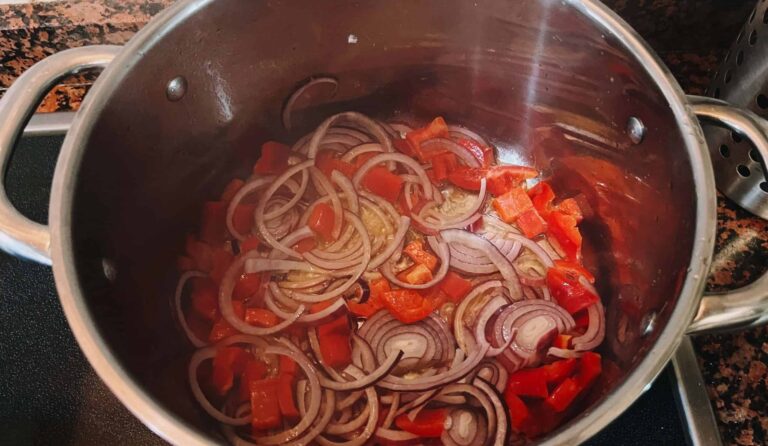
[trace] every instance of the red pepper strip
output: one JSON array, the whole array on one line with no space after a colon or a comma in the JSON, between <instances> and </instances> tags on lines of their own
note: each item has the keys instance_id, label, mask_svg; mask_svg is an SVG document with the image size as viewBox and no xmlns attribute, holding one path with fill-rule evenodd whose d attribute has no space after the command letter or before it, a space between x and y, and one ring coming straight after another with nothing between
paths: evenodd
<instances>
[{"instance_id":1,"label":"red pepper strip","mask_svg":"<svg viewBox=\"0 0 768 446\"><path fill-rule=\"evenodd\" d=\"M326 365L332 367L342 367L351 363L351 353L350 338L351 334L347 315L343 315L327 323L320 325L317 329L317 335L323 360ZM329 302L323 302L321 303L312 305L311 312L316 313L326 308L333 303Z\"/></svg>"},{"instance_id":2,"label":"red pepper strip","mask_svg":"<svg viewBox=\"0 0 768 446\"><path fill-rule=\"evenodd\" d=\"M442 117L436 117L433 121L423 128L412 130L406 134L406 139L416 154L420 156L421 154L421 150L420 146L423 141L439 137L448 137L448 126Z\"/></svg>"},{"instance_id":3,"label":"red pepper strip","mask_svg":"<svg viewBox=\"0 0 768 446\"><path fill-rule=\"evenodd\" d=\"M521 396L527 396L541 398L547 398L548 394L546 377L544 371L540 369L525 369L512 373L509 377L507 388L508 392Z\"/></svg>"},{"instance_id":4,"label":"red pepper strip","mask_svg":"<svg viewBox=\"0 0 768 446\"><path fill-rule=\"evenodd\" d=\"M261 273L252 273L250 274L245 274L241 275L234 287L232 298L238 300L245 300L257 294L262 290L261 285Z\"/></svg>"},{"instance_id":5,"label":"red pepper strip","mask_svg":"<svg viewBox=\"0 0 768 446\"><path fill-rule=\"evenodd\" d=\"M279 372L281 376L295 376L298 371L298 364L287 356L283 355L279 355Z\"/></svg>"},{"instance_id":6,"label":"red pepper strip","mask_svg":"<svg viewBox=\"0 0 768 446\"><path fill-rule=\"evenodd\" d=\"M425 265L417 264L402 272L397 275L398 279L404 282L411 284L418 285L426 283L433 279L433 275L431 271Z\"/></svg>"},{"instance_id":7,"label":"red pepper strip","mask_svg":"<svg viewBox=\"0 0 768 446\"><path fill-rule=\"evenodd\" d=\"M357 170L356 166L352 164L337 158L337 152L330 150L320 150L316 157L316 165L326 176L330 177L335 169L336 170L348 177L351 178Z\"/></svg>"},{"instance_id":8,"label":"red pepper strip","mask_svg":"<svg viewBox=\"0 0 768 446\"><path fill-rule=\"evenodd\" d=\"M416 151L412 148L409 142L405 139L397 138L393 138L393 144L394 148L400 152L411 157L417 157Z\"/></svg>"},{"instance_id":9,"label":"red pepper strip","mask_svg":"<svg viewBox=\"0 0 768 446\"><path fill-rule=\"evenodd\" d=\"M278 392L279 379L274 378L263 379L250 382L252 421L252 429L259 430L275 429L282 425L282 420L279 403Z\"/></svg>"},{"instance_id":10,"label":"red pepper strip","mask_svg":"<svg viewBox=\"0 0 768 446\"><path fill-rule=\"evenodd\" d=\"M195 278L193 281L193 288L191 298L192 308L196 314L209 321L213 321L218 313L218 287L215 282L208 278Z\"/></svg>"},{"instance_id":11,"label":"red pepper strip","mask_svg":"<svg viewBox=\"0 0 768 446\"><path fill-rule=\"evenodd\" d=\"M364 317L370 317L377 312L385 307L385 305L382 297L383 293L390 291L391 289L389 282L384 278L372 280L368 285L369 287L369 295L368 300L364 303L359 303L348 301L347 305L349 309L353 314Z\"/></svg>"},{"instance_id":12,"label":"red pepper strip","mask_svg":"<svg viewBox=\"0 0 768 446\"><path fill-rule=\"evenodd\" d=\"M210 342L216 342L227 337L237 334L240 332L230 325L224 318L220 316L213 325L208 337ZM238 318L243 319L245 315L245 307L241 301L232 300L232 306L235 314Z\"/></svg>"},{"instance_id":13,"label":"red pepper strip","mask_svg":"<svg viewBox=\"0 0 768 446\"><path fill-rule=\"evenodd\" d=\"M419 412L412 422L405 413L400 415L395 418L395 425L402 430L426 438L439 438L444 430L445 421L448 415L448 409L440 408L442 409L425 409Z\"/></svg>"},{"instance_id":14,"label":"red pepper strip","mask_svg":"<svg viewBox=\"0 0 768 446\"><path fill-rule=\"evenodd\" d=\"M577 382L574 378L565 378L555 389L550 396L546 399L546 403L557 412L562 412L567 409L584 388L584 387Z\"/></svg>"},{"instance_id":15,"label":"red pepper strip","mask_svg":"<svg viewBox=\"0 0 768 446\"><path fill-rule=\"evenodd\" d=\"M502 195L492 200L492 205L502 220L508 223L512 223L516 221L519 216L524 212L533 208L533 204L524 189L520 187L514 187Z\"/></svg>"},{"instance_id":16,"label":"red pepper strip","mask_svg":"<svg viewBox=\"0 0 768 446\"><path fill-rule=\"evenodd\" d=\"M539 214L535 208L524 210L518 217L516 223L523 233L528 238L532 238L546 232L548 226L546 222Z\"/></svg>"},{"instance_id":17,"label":"red pepper strip","mask_svg":"<svg viewBox=\"0 0 768 446\"><path fill-rule=\"evenodd\" d=\"M250 382L262 379L266 376L267 370L267 365L257 359L249 359L246 363L244 370L241 375L238 393L239 401L246 401L250 399Z\"/></svg>"},{"instance_id":18,"label":"red pepper strip","mask_svg":"<svg viewBox=\"0 0 768 446\"><path fill-rule=\"evenodd\" d=\"M259 308L247 308L245 315L245 322L251 325L261 327L272 327L276 325L280 322L280 318L270 310Z\"/></svg>"},{"instance_id":19,"label":"red pepper strip","mask_svg":"<svg viewBox=\"0 0 768 446\"><path fill-rule=\"evenodd\" d=\"M395 318L404 323L411 323L419 321L425 318L437 307L433 299L425 296L413 290L404 289L400 289L383 293L382 295L385 306Z\"/></svg>"},{"instance_id":20,"label":"red pepper strip","mask_svg":"<svg viewBox=\"0 0 768 446\"><path fill-rule=\"evenodd\" d=\"M239 233L245 235L249 235L252 231L254 224L254 212L256 208L256 204L238 204L235 208L233 215L232 222L235 230Z\"/></svg>"},{"instance_id":21,"label":"red pepper strip","mask_svg":"<svg viewBox=\"0 0 768 446\"><path fill-rule=\"evenodd\" d=\"M563 213L571 216L576 219L577 223L582 221L583 217L580 206L574 198L567 198L559 203L557 206L557 210Z\"/></svg>"},{"instance_id":22,"label":"red pepper strip","mask_svg":"<svg viewBox=\"0 0 768 446\"><path fill-rule=\"evenodd\" d=\"M594 283L595 279L594 275L581 265L575 262L567 261L559 259L554 261L554 266L575 276L580 275L585 277L589 283Z\"/></svg>"},{"instance_id":23,"label":"red pepper strip","mask_svg":"<svg viewBox=\"0 0 768 446\"><path fill-rule=\"evenodd\" d=\"M519 430L531 439L538 437L555 429L560 425L564 417L553 409L547 402L547 399L542 401L534 401L528 404L529 417L523 424Z\"/></svg>"},{"instance_id":24,"label":"red pepper strip","mask_svg":"<svg viewBox=\"0 0 768 446\"><path fill-rule=\"evenodd\" d=\"M435 179L439 181L442 181L448 178L449 173L456 169L458 166L458 161L455 154L449 152L436 155L432 159L432 166Z\"/></svg>"},{"instance_id":25,"label":"red pepper strip","mask_svg":"<svg viewBox=\"0 0 768 446\"><path fill-rule=\"evenodd\" d=\"M484 162L483 167L488 168L489 168L495 164L495 155L493 147L487 146L483 148L484 158Z\"/></svg>"},{"instance_id":26,"label":"red pepper strip","mask_svg":"<svg viewBox=\"0 0 768 446\"><path fill-rule=\"evenodd\" d=\"M212 385L219 395L224 395L232 388L235 374L239 374L243 372L250 355L243 349L239 347L227 346L218 349L214 358L213 362Z\"/></svg>"},{"instance_id":27,"label":"red pepper strip","mask_svg":"<svg viewBox=\"0 0 768 446\"><path fill-rule=\"evenodd\" d=\"M290 154L290 148L283 144L273 141L267 141L262 145L260 158L254 166L252 171L256 174L276 174L280 173L288 167L288 158Z\"/></svg>"},{"instance_id":28,"label":"red pepper strip","mask_svg":"<svg viewBox=\"0 0 768 446\"><path fill-rule=\"evenodd\" d=\"M571 341L573 337L572 335L566 335L560 334L554 339L552 346L556 348L567 349L571 348Z\"/></svg>"},{"instance_id":29,"label":"red pepper strip","mask_svg":"<svg viewBox=\"0 0 768 446\"><path fill-rule=\"evenodd\" d=\"M244 181L238 178L235 178L229 182L222 193L221 198L220 196L220 201L228 203L231 201L244 184Z\"/></svg>"},{"instance_id":30,"label":"red pepper strip","mask_svg":"<svg viewBox=\"0 0 768 446\"><path fill-rule=\"evenodd\" d=\"M521 430L528 419L530 415L528 408L524 402L515 394L505 390L504 398L510 413L511 423L514 430L519 431Z\"/></svg>"},{"instance_id":31,"label":"red pepper strip","mask_svg":"<svg viewBox=\"0 0 768 446\"><path fill-rule=\"evenodd\" d=\"M325 241L333 241L333 235L332 235L335 216L333 209L328 203L319 203L314 206L307 222L308 227L317 235Z\"/></svg>"},{"instance_id":32,"label":"red pepper strip","mask_svg":"<svg viewBox=\"0 0 768 446\"><path fill-rule=\"evenodd\" d=\"M594 304L599 301L598 296L593 293L578 281L578 276L573 275L566 271L554 267L548 269L546 279L547 287L560 306L567 310L570 314L574 314Z\"/></svg>"},{"instance_id":33,"label":"red pepper strip","mask_svg":"<svg viewBox=\"0 0 768 446\"><path fill-rule=\"evenodd\" d=\"M233 254L222 247L220 248L216 248L212 250L213 264L210 272L210 276L217 284L221 282L221 280L231 264L234 258Z\"/></svg>"},{"instance_id":34,"label":"red pepper strip","mask_svg":"<svg viewBox=\"0 0 768 446\"><path fill-rule=\"evenodd\" d=\"M248 251L257 249L260 245L260 241L258 237L253 236L246 239L239 244L240 252L243 253Z\"/></svg>"},{"instance_id":35,"label":"red pepper strip","mask_svg":"<svg viewBox=\"0 0 768 446\"><path fill-rule=\"evenodd\" d=\"M538 170L524 166L519 166L506 165L490 167L486 176L488 191L495 196L500 196L505 194L511 190L519 187L527 179L535 178L538 174Z\"/></svg>"},{"instance_id":36,"label":"red pepper strip","mask_svg":"<svg viewBox=\"0 0 768 446\"><path fill-rule=\"evenodd\" d=\"M543 372L547 383L558 383L572 375L576 368L577 364L577 360L574 357L569 359L559 360L547 365L541 366L540 368Z\"/></svg>"},{"instance_id":37,"label":"red pepper strip","mask_svg":"<svg viewBox=\"0 0 768 446\"><path fill-rule=\"evenodd\" d=\"M449 300L455 303L459 303L469 292L473 287L471 282L453 271L449 271L446 276L438 285L439 289L447 296Z\"/></svg>"},{"instance_id":38,"label":"red pepper strip","mask_svg":"<svg viewBox=\"0 0 768 446\"><path fill-rule=\"evenodd\" d=\"M576 328L584 328L588 327L589 323L589 315L587 310L582 310L573 314Z\"/></svg>"},{"instance_id":39,"label":"red pepper strip","mask_svg":"<svg viewBox=\"0 0 768 446\"><path fill-rule=\"evenodd\" d=\"M278 403L281 414L285 417L292 419L297 419L300 415L295 403L293 391L293 376L284 376L280 375L277 390Z\"/></svg>"},{"instance_id":40,"label":"red pepper strip","mask_svg":"<svg viewBox=\"0 0 768 446\"><path fill-rule=\"evenodd\" d=\"M293 247L297 252L302 253L308 252L314 249L317 245L317 241L313 237L309 237L301 240Z\"/></svg>"},{"instance_id":41,"label":"red pepper strip","mask_svg":"<svg viewBox=\"0 0 768 446\"><path fill-rule=\"evenodd\" d=\"M587 387L601 374L602 370L601 357L599 354L592 352L585 352L581 358L580 363L580 368L578 373L576 379L582 386Z\"/></svg>"},{"instance_id":42,"label":"red pepper strip","mask_svg":"<svg viewBox=\"0 0 768 446\"><path fill-rule=\"evenodd\" d=\"M362 180L362 185L371 192L384 198L392 203L396 202L401 190L403 186L403 180L397 175L391 172L382 166L377 166L370 169L365 175Z\"/></svg>"},{"instance_id":43,"label":"red pepper strip","mask_svg":"<svg viewBox=\"0 0 768 446\"><path fill-rule=\"evenodd\" d=\"M479 191L481 187L481 181L486 175L488 169L482 168L475 168L459 167L448 173L447 178L450 183L460 188L472 191Z\"/></svg>"},{"instance_id":44,"label":"red pepper strip","mask_svg":"<svg viewBox=\"0 0 768 446\"><path fill-rule=\"evenodd\" d=\"M219 201L213 202L206 202L203 207L200 230L200 240L207 243L216 245L224 242L227 238L226 216L227 208L227 203Z\"/></svg>"},{"instance_id":45,"label":"red pepper strip","mask_svg":"<svg viewBox=\"0 0 768 446\"><path fill-rule=\"evenodd\" d=\"M437 267L438 260L437 257L425 250L424 243L419 240L414 240L405 247L403 252L411 258L415 263L426 266L430 271L434 271Z\"/></svg>"},{"instance_id":46,"label":"red pepper strip","mask_svg":"<svg viewBox=\"0 0 768 446\"><path fill-rule=\"evenodd\" d=\"M548 226L548 233L550 240L555 242L569 260L579 261L581 255L582 237L577 227L577 221L573 216L557 211L551 212L547 220Z\"/></svg>"},{"instance_id":47,"label":"red pepper strip","mask_svg":"<svg viewBox=\"0 0 768 446\"><path fill-rule=\"evenodd\" d=\"M458 138L456 141L459 145L466 149L479 163L483 167L487 167L487 163L485 153L482 146L472 140L465 138Z\"/></svg>"},{"instance_id":48,"label":"red pepper strip","mask_svg":"<svg viewBox=\"0 0 768 446\"><path fill-rule=\"evenodd\" d=\"M528 191L528 194L531 199L534 206L541 216L547 218L552 209L552 204L555 198L554 191L548 183L543 181L538 183Z\"/></svg>"}]
</instances>

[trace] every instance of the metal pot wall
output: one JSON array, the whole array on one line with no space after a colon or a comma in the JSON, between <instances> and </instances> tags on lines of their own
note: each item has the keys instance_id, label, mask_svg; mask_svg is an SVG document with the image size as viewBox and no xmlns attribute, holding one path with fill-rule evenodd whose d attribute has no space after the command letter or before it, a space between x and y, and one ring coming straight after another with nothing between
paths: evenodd
<instances>
[{"instance_id":1,"label":"metal pot wall","mask_svg":"<svg viewBox=\"0 0 768 446\"><path fill-rule=\"evenodd\" d=\"M268 138L293 139L331 113L353 108L382 118L401 110L423 117L439 115L481 131L497 143L501 161L535 166L551 177L557 189L583 192L597 215L583 226L589 259L598 268L598 284L607 309L607 338L601 352L621 366L621 377L598 391L590 408L542 441L548 444L573 444L587 439L627 409L662 369L686 332L748 326L765 321L767 279L727 295L701 298L715 235L715 190L707 148L696 116L723 122L754 141L767 160L766 124L753 115L701 98L686 98L666 68L628 25L595 0L475 1L302 2L189 0L178 3L154 19L125 47L88 47L64 51L41 62L19 78L0 103L0 171L4 171L15 140L43 94L62 76L90 67L106 67L83 104L64 143L54 179L48 227L32 223L12 208L4 193L0 195L0 246L8 252L53 265L57 287L68 321L90 363L119 399L152 430L173 443L189 445L223 441L214 424L197 408L184 379L191 348L180 333L170 305L174 276L174 260L203 200L256 160L260 143ZM290 134L280 129L281 104L298 84L319 73L337 77L340 91L333 99L294 113L300 128Z\"/></svg>"}]
</instances>

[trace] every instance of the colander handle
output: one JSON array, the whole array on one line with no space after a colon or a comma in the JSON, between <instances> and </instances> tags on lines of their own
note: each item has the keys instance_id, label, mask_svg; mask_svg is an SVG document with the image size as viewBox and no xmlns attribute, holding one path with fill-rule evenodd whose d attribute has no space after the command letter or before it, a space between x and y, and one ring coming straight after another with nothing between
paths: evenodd
<instances>
[{"instance_id":1,"label":"colander handle","mask_svg":"<svg viewBox=\"0 0 768 446\"><path fill-rule=\"evenodd\" d=\"M19 213L9 200L5 190L5 175L10 157L18 139L43 96L65 76L77 73L85 69L106 67L122 48L117 46L97 45L66 50L51 56L39 62L23 73L11 86L0 101L0 249L14 255L50 265L50 232L48 226L34 222Z\"/></svg>"},{"instance_id":2,"label":"colander handle","mask_svg":"<svg viewBox=\"0 0 768 446\"><path fill-rule=\"evenodd\" d=\"M736 290L706 294L702 299L698 312L688 330L690 334L707 332L748 328L768 323L768 273L764 275L754 282ZM741 136L750 140L764 160L768 160L768 122L750 111L732 106L720 100L698 96L689 96L688 98L694 112L701 120L727 127Z\"/></svg>"}]
</instances>

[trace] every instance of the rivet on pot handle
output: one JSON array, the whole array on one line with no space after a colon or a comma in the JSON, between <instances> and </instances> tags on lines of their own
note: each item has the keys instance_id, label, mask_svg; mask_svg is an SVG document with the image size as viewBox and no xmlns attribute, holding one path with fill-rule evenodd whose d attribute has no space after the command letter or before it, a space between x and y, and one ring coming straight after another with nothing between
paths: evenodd
<instances>
[{"instance_id":1,"label":"rivet on pot handle","mask_svg":"<svg viewBox=\"0 0 768 446\"><path fill-rule=\"evenodd\" d=\"M762 325L768 323L768 273L745 287L730 291L707 294L702 298L698 312L688 330L690 334L721 330L742 329ZM725 126L751 141L764 160L768 160L768 122L750 111L734 107L720 100L698 96L689 96L688 98L697 117L702 120Z\"/></svg>"},{"instance_id":2,"label":"rivet on pot handle","mask_svg":"<svg viewBox=\"0 0 768 446\"><path fill-rule=\"evenodd\" d=\"M91 68L102 68L111 62L122 48L118 46L99 45L69 49L53 55L37 63L22 74L11 86L0 101L0 249L14 255L50 265L50 232L47 226L32 221L20 214L10 202L4 188L7 165L13 149L27 122L46 93L63 77Z\"/></svg>"}]
</instances>

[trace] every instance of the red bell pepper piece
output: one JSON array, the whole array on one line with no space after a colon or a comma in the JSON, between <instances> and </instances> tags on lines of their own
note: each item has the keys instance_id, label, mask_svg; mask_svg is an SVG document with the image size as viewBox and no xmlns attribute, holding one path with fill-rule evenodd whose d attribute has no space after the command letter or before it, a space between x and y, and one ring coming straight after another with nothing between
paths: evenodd
<instances>
[{"instance_id":1,"label":"red bell pepper piece","mask_svg":"<svg viewBox=\"0 0 768 446\"><path fill-rule=\"evenodd\" d=\"M234 258L232 253L222 247L212 249L212 267L210 271L210 276L217 284L220 283L224 275L229 268Z\"/></svg>"},{"instance_id":2,"label":"red bell pepper piece","mask_svg":"<svg viewBox=\"0 0 768 446\"><path fill-rule=\"evenodd\" d=\"M249 274L242 274L235 285L232 296L237 300L245 300L261 292L261 273L253 273Z\"/></svg>"},{"instance_id":3,"label":"red bell pepper piece","mask_svg":"<svg viewBox=\"0 0 768 446\"><path fill-rule=\"evenodd\" d=\"M193 288L191 298L192 308L196 314L209 321L213 321L218 313L218 287L215 282L208 278L195 278L193 281Z\"/></svg>"},{"instance_id":4,"label":"red bell pepper piece","mask_svg":"<svg viewBox=\"0 0 768 446\"><path fill-rule=\"evenodd\" d=\"M290 147L274 141L267 141L262 145L260 158L255 164L253 168L253 173L258 174L278 174L285 170L288 166L288 159L290 155Z\"/></svg>"},{"instance_id":5,"label":"red bell pepper piece","mask_svg":"<svg viewBox=\"0 0 768 446\"><path fill-rule=\"evenodd\" d=\"M425 318L436 308L435 303L432 299L426 298L420 293L413 290L405 289L400 289L383 293L382 295L385 306L395 318L404 323L411 323L419 321Z\"/></svg>"},{"instance_id":6,"label":"red bell pepper piece","mask_svg":"<svg viewBox=\"0 0 768 446\"><path fill-rule=\"evenodd\" d=\"M245 322L251 325L261 327L272 327L276 325L280 322L280 318L270 310L259 308L247 308L245 314Z\"/></svg>"},{"instance_id":7,"label":"red bell pepper piece","mask_svg":"<svg viewBox=\"0 0 768 446\"><path fill-rule=\"evenodd\" d=\"M543 181L538 183L529 190L528 194L535 208L541 216L547 218L552 209L552 204L555 198L554 192L550 185L546 182Z\"/></svg>"},{"instance_id":8,"label":"red bell pepper piece","mask_svg":"<svg viewBox=\"0 0 768 446\"><path fill-rule=\"evenodd\" d=\"M573 198L568 198L561 201L557 206L558 211L571 216L576 219L577 223L582 221L583 217L581 209L577 201Z\"/></svg>"},{"instance_id":9,"label":"red bell pepper piece","mask_svg":"<svg viewBox=\"0 0 768 446\"><path fill-rule=\"evenodd\" d=\"M453 271L449 271L444 278L438 285L441 291L446 294L449 300L455 303L459 303L469 292L473 287L471 282Z\"/></svg>"},{"instance_id":10,"label":"red bell pepper piece","mask_svg":"<svg viewBox=\"0 0 768 446\"><path fill-rule=\"evenodd\" d=\"M231 201L244 184L244 181L238 178L235 178L230 181L225 188L220 198L220 201L228 203Z\"/></svg>"},{"instance_id":11,"label":"red bell pepper piece","mask_svg":"<svg viewBox=\"0 0 768 446\"><path fill-rule=\"evenodd\" d=\"M314 238L311 237L300 240L293 248L299 253L303 253L311 251L316 248L317 242Z\"/></svg>"},{"instance_id":12,"label":"red bell pepper piece","mask_svg":"<svg viewBox=\"0 0 768 446\"><path fill-rule=\"evenodd\" d=\"M347 302L347 306L352 313L359 316L370 317L377 312L385 307L385 305L382 297L384 293L390 291L391 289L389 282L384 278L371 280L368 285L369 287L369 299L364 303L358 303L350 301Z\"/></svg>"},{"instance_id":13,"label":"red bell pepper piece","mask_svg":"<svg viewBox=\"0 0 768 446\"><path fill-rule=\"evenodd\" d=\"M326 365L334 368L348 365L351 361L351 352L350 339L351 333L348 319L346 315L343 315L327 323L320 325L317 329L317 335L323 360ZM332 302L322 302L311 307L311 312L316 313L328 307Z\"/></svg>"},{"instance_id":14,"label":"red bell pepper piece","mask_svg":"<svg viewBox=\"0 0 768 446\"><path fill-rule=\"evenodd\" d=\"M295 403L294 397L293 376L280 376L279 378L277 393L278 399L278 403L282 416L292 419L297 419L300 415Z\"/></svg>"},{"instance_id":15,"label":"red bell pepper piece","mask_svg":"<svg viewBox=\"0 0 768 446\"><path fill-rule=\"evenodd\" d=\"M555 388L550 396L546 399L546 403L557 412L562 412L567 409L584 388L584 387L573 378L566 378Z\"/></svg>"},{"instance_id":16,"label":"red bell pepper piece","mask_svg":"<svg viewBox=\"0 0 768 446\"><path fill-rule=\"evenodd\" d=\"M533 238L546 232L547 228L547 223L539 214L535 208L524 210L517 218L516 224L527 238Z\"/></svg>"},{"instance_id":17,"label":"red bell pepper piece","mask_svg":"<svg viewBox=\"0 0 768 446\"><path fill-rule=\"evenodd\" d=\"M558 259L554 261L554 266L575 276L581 275L590 283L594 283L595 279L594 275L581 265L575 262Z\"/></svg>"},{"instance_id":18,"label":"red bell pepper piece","mask_svg":"<svg viewBox=\"0 0 768 446\"><path fill-rule=\"evenodd\" d=\"M230 325L223 317L220 316L213 325L210 333L208 337L210 342L216 342L227 337L237 334L240 332ZM245 308L242 302L233 300L232 305L235 314L238 318L243 319L245 315Z\"/></svg>"},{"instance_id":19,"label":"red bell pepper piece","mask_svg":"<svg viewBox=\"0 0 768 446\"><path fill-rule=\"evenodd\" d=\"M577 365L577 361L574 357L569 359L559 360L547 365L541 366L540 368L543 372L547 383L559 383L566 378L573 374Z\"/></svg>"},{"instance_id":20,"label":"red bell pepper piece","mask_svg":"<svg viewBox=\"0 0 768 446\"><path fill-rule=\"evenodd\" d=\"M274 429L280 427L282 423L278 394L279 379L274 378L263 379L250 382L252 422L252 427L256 430L261 430Z\"/></svg>"},{"instance_id":21,"label":"red bell pepper piece","mask_svg":"<svg viewBox=\"0 0 768 446\"><path fill-rule=\"evenodd\" d=\"M571 348L571 341L573 337L572 335L559 334L553 342L552 346L556 348L567 349Z\"/></svg>"},{"instance_id":22,"label":"red bell pepper piece","mask_svg":"<svg viewBox=\"0 0 768 446\"><path fill-rule=\"evenodd\" d=\"M509 391L505 391L504 397L508 407L512 426L514 430L519 431L521 430L530 417L530 413L528 408L524 402L515 394Z\"/></svg>"},{"instance_id":23,"label":"red bell pepper piece","mask_svg":"<svg viewBox=\"0 0 768 446\"><path fill-rule=\"evenodd\" d=\"M391 172L382 166L377 166L370 169L365 175L362 180L362 184L366 189L375 194L382 197L392 203L396 202L403 186L403 180L397 175Z\"/></svg>"},{"instance_id":24,"label":"red bell pepper piece","mask_svg":"<svg viewBox=\"0 0 768 446\"><path fill-rule=\"evenodd\" d=\"M232 388L234 380L234 376L244 371L250 355L243 349L239 347L230 346L217 349L213 362L212 385L219 395L224 395Z\"/></svg>"},{"instance_id":25,"label":"red bell pepper piece","mask_svg":"<svg viewBox=\"0 0 768 446\"><path fill-rule=\"evenodd\" d=\"M331 206L326 203L317 203L314 207L307 222L307 224L314 233L326 241L332 241L333 237L332 233L334 224L335 215Z\"/></svg>"},{"instance_id":26,"label":"red bell pepper piece","mask_svg":"<svg viewBox=\"0 0 768 446\"><path fill-rule=\"evenodd\" d=\"M406 245L403 251L408 256L417 264L423 265L433 272L436 269L438 261L437 257L425 250L424 243L419 240L415 240Z\"/></svg>"},{"instance_id":27,"label":"red bell pepper piece","mask_svg":"<svg viewBox=\"0 0 768 446\"><path fill-rule=\"evenodd\" d=\"M447 176L448 181L454 185L463 189L474 191L479 191L481 187L481 181L486 175L488 169L482 168L477 168L459 167L449 172Z\"/></svg>"},{"instance_id":28,"label":"red bell pepper piece","mask_svg":"<svg viewBox=\"0 0 768 446\"><path fill-rule=\"evenodd\" d=\"M574 314L594 304L599 301L599 297L578 281L578 277L571 274L567 271L554 267L548 269L546 279L547 286L553 297L557 300L558 304L571 314Z\"/></svg>"},{"instance_id":29,"label":"red bell pepper piece","mask_svg":"<svg viewBox=\"0 0 768 446\"><path fill-rule=\"evenodd\" d=\"M497 197L505 194L511 190L519 187L525 180L534 178L539 175L537 170L526 166L519 166L506 165L502 166L494 166L489 169L486 175L488 192Z\"/></svg>"},{"instance_id":30,"label":"red bell pepper piece","mask_svg":"<svg viewBox=\"0 0 768 446\"><path fill-rule=\"evenodd\" d=\"M435 179L438 181L442 181L448 178L449 173L456 169L458 165L458 161L455 154L449 152L447 153L442 153L437 155L432 158L432 167Z\"/></svg>"},{"instance_id":31,"label":"red bell pepper piece","mask_svg":"<svg viewBox=\"0 0 768 446\"><path fill-rule=\"evenodd\" d=\"M561 249L567 259L577 261L581 258L582 237L577 226L577 221L573 216L557 211L552 211L547 219L548 229L548 233L551 242L555 242L557 246Z\"/></svg>"},{"instance_id":32,"label":"red bell pepper piece","mask_svg":"<svg viewBox=\"0 0 768 446\"><path fill-rule=\"evenodd\" d=\"M396 150L402 153L411 157L417 157L417 153L414 149L406 139L398 138L393 138L393 145Z\"/></svg>"},{"instance_id":33,"label":"red bell pepper piece","mask_svg":"<svg viewBox=\"0 0 768 446\"><path fill-rule=\"evenodd\" d=\"M239 244L240 252L243 253L253 250L257 249L260 245L260 241L258 237L254 236L247 238Z\"/></svg>"},{"instance_id":34,"label":"red bell pepper piece","mask_svg":"<svg viewBox=\"0 0 768 446\"><path fill-rule=\"evenodd\" d=\"M279 372L281 376L289 376L294 377L297 373L299 368L297 363L289 357L284 355L280 355L278 360L279 368Z\"/></svg>"},{"instance_id":35,"label":"red bell pepper piece","mask_svg":"<svg viewBox=\"0 0 768 446\"><path fill-rule=\"evenodd\" d=\"M222 243L227 239L226 217L227 207L227 203L220 201L206 202L203 207L200 230L199 236L201 241L214 245Z\"/></svg>"},{"instance_id":36,"label":"red bell pepper piece","mask_svg":"<svg viewBox=\"0 0 768 446\"><path fill-rule=\"evenodd\" d=\"M244 402L250 399L250 382L265 378L267 371L267 366L262 361L250 358L246 363L240 378L238 393L239 402L240 401Z\"/></svg>"},{"instance_id":37,"label":"red bell pepper piece","mask_svg":"<svg viewBox=\"0 0 768 446\"><path fill-rule=\"evenodd\" d=\"M523 369L510 374L507 386L507 391L520 396L527 396L541 398L547 398L548 394L546 376L544 371L539 368L533 369Z\"/></svg>"},{"instance_id":38,"label":"red bell pepper piece","mask_svg":"<svg viewBox=\"0 0 768 446\"><path fill-rule=\"evenodd\" d=\"M601 356L599 354L592 352L585 352L580 359L580 368L578 374L575 376L578 383L585 387L589 386L602 372Z\"/></svg>"},{"instance_id":39,"label":"red bell pepper piece","mask_svg":"<svg viewBox=\"0 0 768 446\"><path fill-rule=\"evenodd\" d=\"M398 279L404 282L411 284L418 285L427 283L433 279L433 275L431 271L425 265L417 264L397 275Z\"/></svg>"},{"instance_id":40,"label":"red bell pepper piece","mask_svg":"<svg viewBox=\"0 0 768 446\"><path fill-rule=\"evenodd\" d=\"M587 309L579 311L573 314L574 321L577 328L584 328L588 327L589 323L589 315Z\"/></svg>"},{"instance_id":41,"label":"red bell pepper piece","mask_svg":"<svg viewBox=\"0 0 768 446\"><path fill-rule=\"evenodd\" d=\"M490 167L486 160L486 152L483 150L484 148L476 142L472 140L465 138L458 138L456 141L459 145L466 149L479 163L483 167Z\"/></svg>"},{"instance_id":42,"label":"red bell pepper piece","mask_svg":"<svg viewBox=\"0 0 768 446\"><path fill-rule=\"evenodd\" d=\"M443 408L438 409L425 409L420 411L412 422L405 413L400 415L395 418L395 425L402 430L424 438L439 438L444 431L445 427L445 421L448 416L448 410Z\"/></svg>"},{"instance_id":43,"label":"red bell pepper piece","mask_svg":"<svg viewBox=\"0 0 768 446\"><path fill-rule=\"evenodd\" d=\"M406 134L406 139L415 152L417 154L421 154L420 144L424 141L440 137L448 137L448 127L445 121L442 117L437 117L425 127L413 130Z\"/></svg>"},{"instance_id":44,"label":"red bell pepper piece","mask_svg":"<svg viewBox=\"0 0 768 446\"><path fill-rule=\"evenodd\" d=\"M351 178L357 169L356 166L348 162L342 160L336 157L337 152L330 150L322 150L318 152L316 159L316 165L326 176L330 177L335 169L349 178Z\"/></svg>"},{"instance_id":45,"label":"red bell pepper piece","mask_svg":"<svg viewBox=\"0 0 768 446\"><path fill-rule=\"evenodd\" d=\"M256 208L256 204L240 204L235 207L232 220L234 228L239 234L248 235L251 233L254 225L254 213Z\"/></svg>"},{"instance_id":46,"label":"red bell pepper piece","mask_svg":"<svg viewBox=\"0 0 768 446\"><path fill-rule=\"evenodd\" d=\"M508 223L514 223L522 213L533 208L533 204L524 189L520 187L514 187L507 192L493 200L492 205L502 220Z\"/></svg>"}]
</instances>

